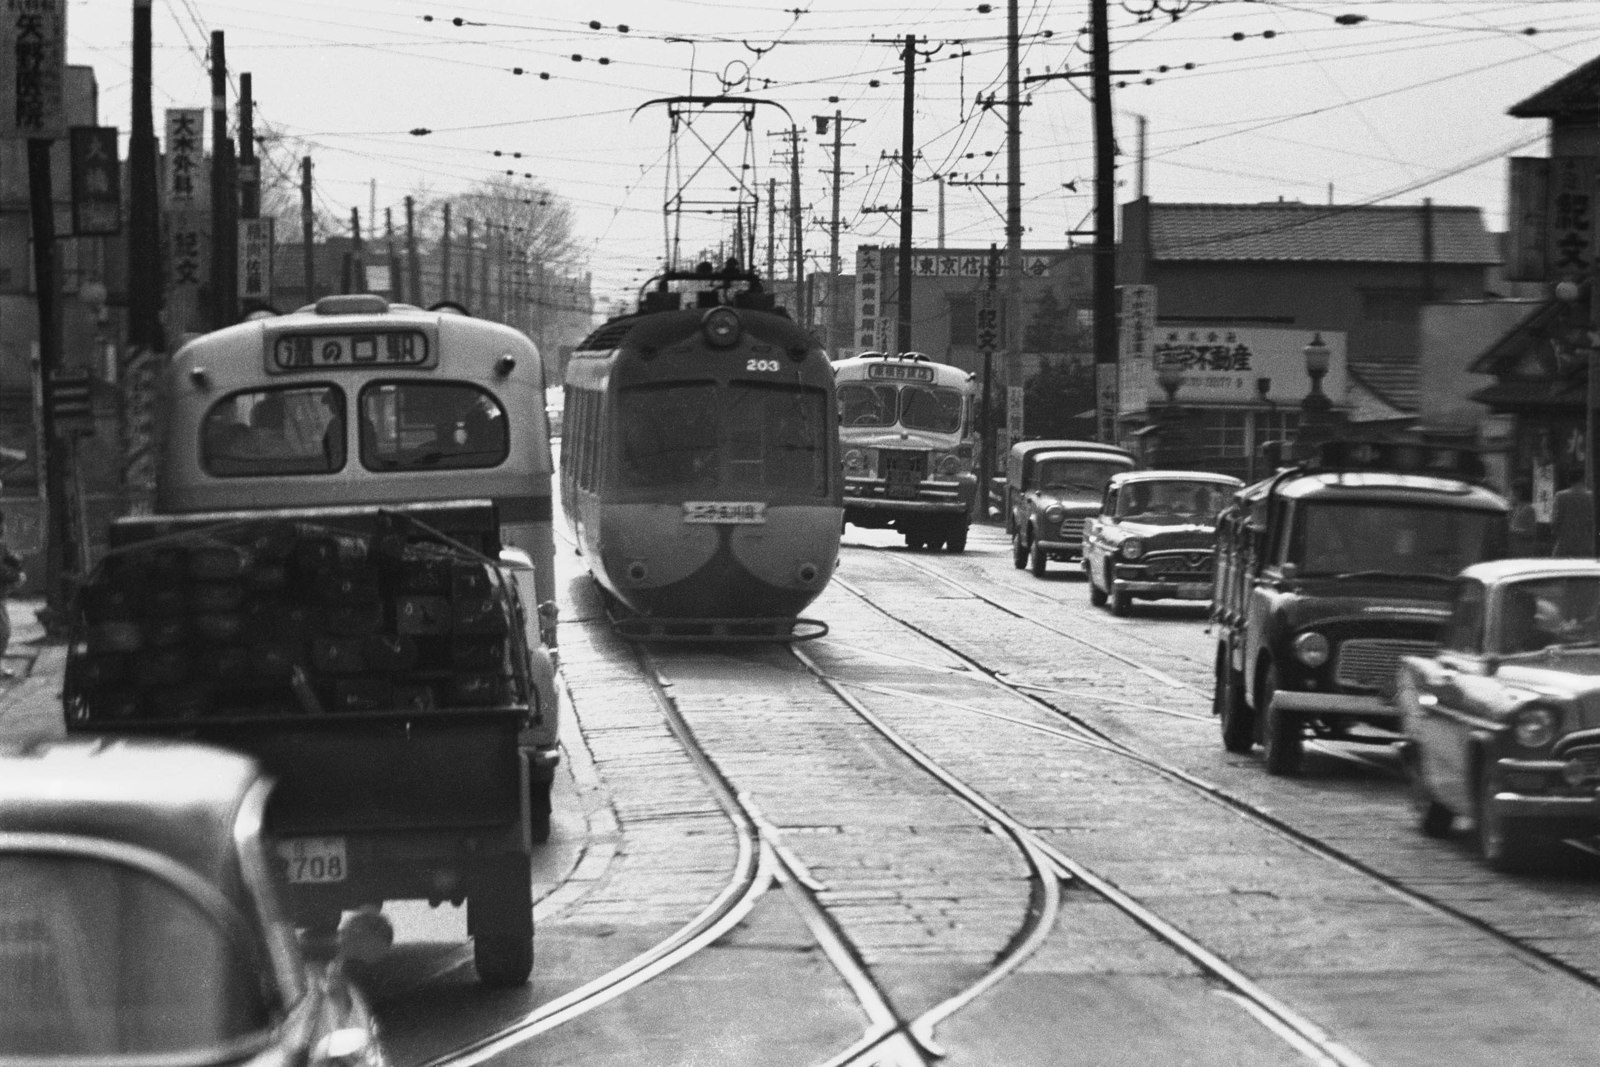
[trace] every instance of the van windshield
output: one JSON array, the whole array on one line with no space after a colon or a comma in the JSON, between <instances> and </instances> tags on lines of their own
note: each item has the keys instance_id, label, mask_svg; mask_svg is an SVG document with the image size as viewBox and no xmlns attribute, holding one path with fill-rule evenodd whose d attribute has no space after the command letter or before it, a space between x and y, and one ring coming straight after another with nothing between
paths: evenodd
<instances>
[{"instance_id":1,"label":"van windshield","mask_svg":"<svg viewBox=\"0 0 1600 1067\"><path fill-rule=\"evenodd\" d=\"M1047 491L1071 491L1098 495L1103 493L1112 475L1128 469L1130 464L1111 461L1074 458L1053 458L1040 460L1037 465L1035 482L1038 488Z\"/></svg>"},{"instance_id":2,"label":"van windshield","mask_svg":"<svg viewBox=\"0 0 1600 1067\"><path fill-rule=\"evenodd\" d=\"M1286 562L1294 562L1303 576L1374 574L1452 578L1468 565L1506 554L1506 516L1497 512L1367 501L1308 501L1299 505L1294 521Z\"/></svg>"}]
</instances>

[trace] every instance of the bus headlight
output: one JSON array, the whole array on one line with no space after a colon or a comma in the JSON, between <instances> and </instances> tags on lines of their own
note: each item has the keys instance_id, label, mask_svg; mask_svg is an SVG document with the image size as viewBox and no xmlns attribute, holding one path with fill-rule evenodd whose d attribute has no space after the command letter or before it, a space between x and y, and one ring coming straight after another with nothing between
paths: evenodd
<instances>
[{"instance_id":1,"label":"bus headlight","mask_svg":"<svg viewBox=\"0 0 1600 1067\"><path fill-rule=\"evenodd\" d=\"M845 452L843 458L843 465L847 474L858 475L865 475L869 469L867 453L860 449L850 449Z\"/></svg>"},{"instance_id":2,"label":"bus headlight","mask_svg":"<svg viewBox=\"0 0 1600 1067\"><path fill-rule=\"evenodd\" d=\"M935 467L940 476L954 476L964 472L967 467L966 462L958 455L951 453L938 454Z\"/></svg>"},{"instance_id":3,"label":"bus headlight","mask_svg":"<svg viewBox=\"0 0 1600 1067\"><path fill-rule=\"evenodd\" d=\"M1300 634L1294 639L1293 648L1296 656L1304 665L1314 668L1320 667L1328 661L1330 654L1330 645L1326 637L1318 632L1313 631Z\"/></svg>"},{"instance_id":4,"label":"bus headlight","mask_svg":"<svg viewBox=\"0 0 1600 1067\"><path fill-rule=\"evenodd\" d=\"M1557 715L1551 708L1540 705L1534 705L1517 711L1512 720L1513 733L1517 743L1522 747L1536 749L1545 747L1553 740L1557 726Z\"/></svg>"},{"instance_id":5,"label":"bus headlight","mask_svg":"<svg viewBox=\"0 0 1600 1067\"><path fill-rule=\"evenodd\" d=\"M1137 560L1143 555L1144 547L1141 539L1130 537L1122 543L1119 549L1120 554L1127 560Z\"/></svg>"}]
</instances>

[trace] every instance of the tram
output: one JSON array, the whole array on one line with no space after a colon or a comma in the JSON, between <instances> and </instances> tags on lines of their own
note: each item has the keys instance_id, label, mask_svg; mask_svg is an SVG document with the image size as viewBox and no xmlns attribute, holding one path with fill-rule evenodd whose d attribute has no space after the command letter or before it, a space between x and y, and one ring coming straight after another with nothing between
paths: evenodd
<instances>
[{"instance_id":1,"label":"tram","mask_svg":"<svg viewBox=\"0 0 1600 1067\"><path fill-rule=\"evenodd\" d=\"M914 352L893 355L870 351L835 363L845 483L845 520L860 527L898 529L910 548L964 551L978 488L973 466L977 437L978 385L974 374Z\"/></svg>"},{"instance_id":2,"label":"tram","mask_svg":"<svg viewBox=\"0 0 1600 1067\"><path fill-rule=\"evenodd\" d=\"M826 624L799 615L825 588L836 568L842 519L833 372L816 339L778 309L755 275L730 262L720 271L705 263L692 271L668 271L646 283L640 310L604 323L573 352L565 376L564 431L560 467L562 505L580 552L609 600L618 633L641 639L798 640L826 633Z\"/></svg>"}]
</instances>

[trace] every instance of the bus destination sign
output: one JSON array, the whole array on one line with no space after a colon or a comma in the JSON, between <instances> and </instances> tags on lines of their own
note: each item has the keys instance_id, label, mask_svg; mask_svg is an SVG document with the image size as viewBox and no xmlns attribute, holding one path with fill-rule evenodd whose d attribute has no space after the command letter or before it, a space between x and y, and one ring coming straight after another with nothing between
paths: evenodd
<instances>
[{"instance_id":1,"label":"bus destination sign","mask_svg":"<svg viewBox=\"0 0 1600 1067\"><path fill-rule=\"evenodd\" d=\"M266 368L269 373L284 373L381 367L429 368L436 365L436 357L425 333L415 330L329 334L292 333L271 338Z\"/></svg>"},{"instance_id":2,"label":"bus destination sign","mask_svg":"<svg viewBox=\"0 0 1600 1067\"><path fill-rule=\"evenodd\" d=\"M867 374L870 379L880 379L930 383L935 380L935 372L933 368L923 365L895 363L872 363L867 366Z\"/></svg>"}]
</instances>

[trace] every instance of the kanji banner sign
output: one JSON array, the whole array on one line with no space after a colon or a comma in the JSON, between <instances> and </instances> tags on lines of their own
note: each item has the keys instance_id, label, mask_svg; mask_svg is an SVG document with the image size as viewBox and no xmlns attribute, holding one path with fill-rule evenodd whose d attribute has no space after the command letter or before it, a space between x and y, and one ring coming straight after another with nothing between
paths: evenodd
<instances>
[{"instance_id":1,"label":"kanji banner sign","mask_svg":"<svg viewBox=\"0 0 1600 1067\"><path fill-rule=\"evenodd\" d=\"M54 140L66 137L64 78L66 50L66 0L0 0L0 137Z\"/></svg>"},{"instance_id":2,"label":"kanji banner sign","mask_svg":"<svg viewBox=\"0 0 1600 1067\"><path fill-rule=\"evenodd\" d=\"M120 232L121 193L118 160L118 130L114 127L72 127L70 131L70 161L73 227L74 236L99 236L114 235Z\"/></svg>"},{"instance_id":3,"label":"kanji banner sign","mask_svg":"<svg viewBox=\"0 0 1600 1067\"><path fill-rule=\"evenodd\" d=\"M177 208L188 208L200 200L204 145L203 141L205 113L203 109L169 109L166 113L166 138L165 149L166 161L165 192L168 205Z\"/></svg>"}]
</instances>

